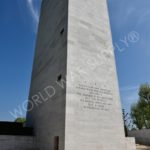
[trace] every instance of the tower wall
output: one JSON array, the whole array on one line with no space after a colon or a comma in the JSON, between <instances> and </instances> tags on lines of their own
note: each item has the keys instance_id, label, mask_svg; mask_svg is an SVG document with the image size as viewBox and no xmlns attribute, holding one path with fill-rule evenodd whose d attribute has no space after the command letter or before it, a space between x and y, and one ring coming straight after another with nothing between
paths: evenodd
<instances>
[{"instance_id":1,"label":"tower wall","mask_svg":"<svg viewBox=\"0 0 150 150\"><path fill-rule=\"evenodd\" d=\"M66 78L67 52L67 34L68 12L68 0L43 0L41 8L41 13L38 33L37 38L33 68L29 99L27 118L27 126L34 126L34 131L39 149L44 150L53 150L57 143L59 143L60 150L64 150L65 124L65 103L66 95L65 82L62 81Z\"/></svg>"},{"instance_id":2,"label":"tower wall","mask_svg":"<svg viewBox=\"0 0 150 150\"><path fill-rule=\"evenodd\" d=\"M106 0L70 0L69 3L68 30L68 44L67 67L67 77L66 108L65 145L65 150L125 150L125 141L121 107L119 93L116 71L113 48L112 47L112 42L110 26Z\"/></svg>"},{"instance_id":3,"label":"tower wall","mask_svg":"<svg viewBox=\"0 0 150 150\"><path fill-rule=\"evenodd\" d=\"M124 132L121 107L119 93L116 71L114 54L112 46L112 41L106 0L43 0L42 5L39 28L37 39L33 68L28 107L27 120L27 125L34 127L34 131L36 138L37 147L41 150L122 150L127 150L127 143L124 136Z\"/></svg>"}]
</instances>

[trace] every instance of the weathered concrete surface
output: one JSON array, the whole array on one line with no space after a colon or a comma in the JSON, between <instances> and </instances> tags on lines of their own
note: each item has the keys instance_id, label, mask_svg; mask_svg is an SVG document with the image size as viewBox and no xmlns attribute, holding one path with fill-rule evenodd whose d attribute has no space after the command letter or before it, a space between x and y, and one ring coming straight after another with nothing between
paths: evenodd
<instances>
[{"instance_id":1,"label":"weathered concrete surface","mask_svg":"<svg viewBox=\"0 0 150 150\"><path fill-rule=\"evenodd\" d=\"M129 137L127 138L126 139L126 150L135 150L136 149L135 138Z\"/></svg>"},{"instance_id":2,"label":"weathered concrete surface","mask_svg":"<svg viewBox=\"0 0 150 150\"><path fill-rule=\"evenodd\" d=\"M37 143L40 150L54 150L55 144L54 140L59 135L59 150L126 150L127 145L124 135L121 106L120 102L117 78L115 65L114 54L112 47L112 42L109 21L107 6L106 0L43 0L40 22L35 55L33 69L28 108L29 110L27 117L28 126L33 126L35 130L35 134L37 138ZM67 80L67 83L63 82L66 76Z\"/></svg>"},{"instance_id":3,"label":"weathered concrete surface","mask_svg":"<svg viewBox=\"0 0 150 150\"><path fill-rule=\"evenodd\" d=\"M126 150L126 141L124 135L121 106L120 102L118 86L115 63L114 54L112 47L112 43L110 27L106 0L70 0L69 3L68 31L68 42L67 73L66 112L65 141L65 150Z\"/></svg>"},{"instance_id":4,"label":"weathered concrete surface","mask_svg":"<svg viewBox=\"0 0 150 150\"><path fill-rule=\"evenodd\" d=\"M0 150L39 150L36 147L36 142L34 138L35 137L29 136L6 136L0 135Z\"/></svg>"},{"instance_id":5,"label":"weathered concrete surface","mask_svg":"<svg viewBox=\"0 0 150 150\"><path fill-rule=\"evenodd\" d=\"M29 97L30 101L28 108L30 110L27 115L27 126L33 126L35 133L37 137L37 143L40 150L54 150L54 140L56 136L59 136L59 150L64 150L65 125L65 105L66 89L61 86L62 78L64 79L66 75L67 48L67 36L68 4L68 0L43 0L40 20L39 29L37 40L33 69L32 78Z\"/></svg>"},{"instance_id":6,"label":"weathered concrete surface","mask_svg":"<svg viewBox=\"0 0 150 150\"><path fill-rule=\"evenodd\" d=\"M133 137L135 137L136 141L137 144L150 145L150 129L142 129L144 130L134 131L129 131L128 136Z\"/></svg>"}]
</instances>

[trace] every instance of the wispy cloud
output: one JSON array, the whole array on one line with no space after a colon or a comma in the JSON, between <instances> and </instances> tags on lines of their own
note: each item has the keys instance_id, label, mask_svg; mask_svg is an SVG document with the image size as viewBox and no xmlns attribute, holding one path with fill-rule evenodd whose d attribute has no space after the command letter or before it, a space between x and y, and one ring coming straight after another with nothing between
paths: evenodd
<instances>
[{"instance_id":1,"label":"wispy cloud","mask_svg":"<svg viewBox=\"0 0 150 150\"><path fill-rule=\"evenodd\" d=\"M121 98L123 106L123 108L125 108L127 112L131 112L130 111L132 104L136 103L138 99L138 92L139 86L137 85L133 86L129 86L123 87L120 89Z\"/></svg>"},{"instance_id":2,"label":"wispy cloud","mask_svg":"<svg viewBox=\"0 0 150 150\"><path fill-rule=\"evenodd\" d=\"M134 92L132 93L126 97L126 101L130 103L132 102L132 103L136 101L137 101L138 97L138 93L136 92Z\"/></svg>"},{"instance_id":3,"label":"wispy cloud","mask_svg":"<svg viewBox=\"0 0 150 150\"><path fill-rule=\"evenodd\" d=\"M35 28L34 28L36 31L38 24L39 20L39 16L38 7L37 9L34 5L34 2L37 0L27 0L27 5L31 16L33 20L33 24ZM38 0L41 1L43 0Z\"/></svg>"},{"instance_id":4,"label":"wispy cloud","mask_svg":"<svg viewBox=\"0 0 150 150\"><path fill-rule=\"evenodd\" d=\"M123 93L121 94L122 104L124 109L128 112L130 112L131 106L135 103L136 103L138 99L138 95L137 91L131 91L129 92L125 93L127 94Z\"/></svg>"},{"instance_id":5,"label":"wispy cloud","mask_svg":"<svg viewBox=\"0 0 150 150\"><path fill-rule=\"evenodd\" d=\"M121 92L126 91L131 91L138 90L139 86L137 85L135 86L130 86L122 87L120 90Z\"/></svg>"},{"instance_id":6,"label":"wispy cloud","mask_svg":"<svg viewBox=\"0 0 150 150\"><path fill-rule=\"evenodd\" d=\"M38 22L38 20L39 16L37 11L34 7L33 4L33 0L27 0L28 5L31 12L32 17L37 24Z\"/></svg>"}]
</instances>

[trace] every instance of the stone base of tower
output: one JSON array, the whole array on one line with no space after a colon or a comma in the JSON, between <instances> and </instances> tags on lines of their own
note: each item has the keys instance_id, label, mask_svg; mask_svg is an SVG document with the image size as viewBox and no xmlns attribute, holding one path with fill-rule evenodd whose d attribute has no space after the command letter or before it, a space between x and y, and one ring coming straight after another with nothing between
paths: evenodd
<instances>
[{"instance_id":1,"label":"stone base of tower","mask_svg":"<svg viewBox=\"0 0 150 150\"><path fill-rule=\"evenodd\" d=\"M126 140L126 150L136 150L135 138L129 137L128 137L124 140Z\"/></svg>"}]
</instances>

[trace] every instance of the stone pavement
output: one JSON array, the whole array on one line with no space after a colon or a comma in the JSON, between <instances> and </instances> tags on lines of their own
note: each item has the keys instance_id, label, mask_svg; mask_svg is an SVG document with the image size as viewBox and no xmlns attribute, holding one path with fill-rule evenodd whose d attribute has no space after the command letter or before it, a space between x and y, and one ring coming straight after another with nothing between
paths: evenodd
<instances>
[{"instance_id":1,"label":"stone pavement","mask_svg":"<svg viewBox=\"0 0 150 150\"><path fill-rule=\"evenodd\" d=\"M137 145L137 150L150 150L150 147L141 145Z\"/></svg>"}]
</instances>

